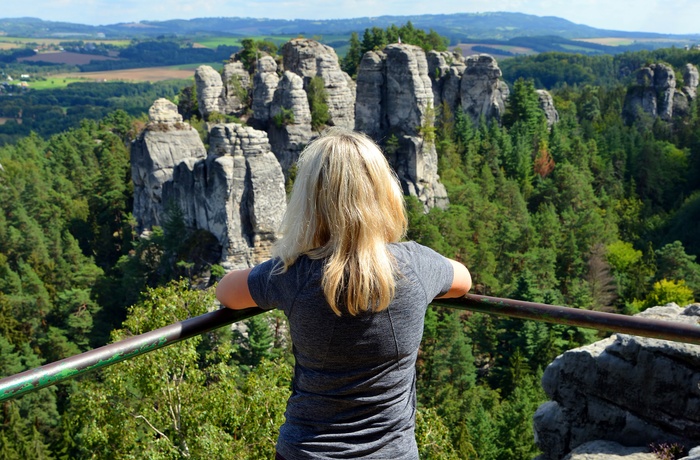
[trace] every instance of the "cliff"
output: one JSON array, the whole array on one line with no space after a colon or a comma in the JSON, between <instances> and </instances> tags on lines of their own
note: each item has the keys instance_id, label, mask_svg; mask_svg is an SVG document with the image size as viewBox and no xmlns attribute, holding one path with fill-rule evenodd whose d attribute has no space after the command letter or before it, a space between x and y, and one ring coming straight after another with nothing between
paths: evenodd
<instances>
[{"instance_id":1,"label":"cliff","mask_svg":"<svg viewBox=\"0 0 700 460\"><path fill-rule=\"evenodd\" d=\"M537 444L543 453L539 460L594 458L615 458L623 452L633 455L652 455L648 457L623 457L628 458L656 458L650 453L650 444L675 443L683 446L688 450L700 445L700 346L619 334L587 346L565 352L547 367L542 378L543 388L551 400L539 407L533 419ZM700 304L693 304L683 309L674 304L645 310L638 316L698 325L700 321Z\"/></svg>"}]
</instances>

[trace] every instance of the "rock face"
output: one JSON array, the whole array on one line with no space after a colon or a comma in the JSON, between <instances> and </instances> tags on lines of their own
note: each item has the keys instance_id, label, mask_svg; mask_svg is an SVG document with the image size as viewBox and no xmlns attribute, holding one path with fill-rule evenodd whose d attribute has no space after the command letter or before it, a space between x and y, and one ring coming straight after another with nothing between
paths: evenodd
<instances>
[{"instance_id":1,"label":"rock face","mask_svg":"<svg viewBox=\"0 0 700 460\"><path fill-rule=\"evenodd\" d=\"M542 380L543 387L551 400L540 407L533 418L537 444L543 453L541 460L561 459L574 449L588 442L602 440L615 442L628 447L640 446L646 447L653 443L678 443L690 448L700 443L700 346L619 334L606 339L565 353L548 366ZM682 309L673 303L663 307L653 307L638 316L688 323L697 325L700 318L700 303Z\"/></svg>"},{"instance_id":2,"label":"rock face","mask_svg":"<svg viewBox=\"0 0 700 460\"><path fill-rule=\"evenodd\" d=\"M682 117L688 114L689 104L696 96L698 81L698 72L694 65L688 64L684 69L685 86L681 89L676 89L675 71L670 66L663 64L652 64L637 71L636 84L628 89L625 100L623 114L627 121L631 123L645 114L653 119L657 117L669 123L675 117Z\"/></svg>"},{"instance_id":3,"label":"rock face","mask_svg":"<svg viewBox=\"0 0 700 460\"><path fill-rule=\"evenodd\" d=\"M188 159L201 159L206 157L206 151L197 131L187 124L183 123L175 105L166 99L158 99L149 110L150 121L147 127L132 145L131 152L132 179L134 186L134 215L137 219L139 232L160 225L164 210L162 196L163 184L172 180L173 170L180 163Z\"/></svg>"},{"instance_id":4,"label":"rock face","mask_svg":"<svg viewBox=\"0 0 700 460\"><path fill-rule=\"evenodd\" d=\"M314 77L319 77L323 80L325 89L327 93L327 101L330 118L328 125L354 129L355 84L349 76L341 70L337 56L333 48L313 40L305 39L293 39L286 43L281 50L283 57L283 63L285 71L290 71L302 77L304 82L304 88L308 87L309 81Z\"/></svg>"},{"instance_id":5,"label":"rock face","mask_svg":"<svg viewBox=\"0 0 700 460\"><path fill-rule=\"evenodd\" d=\"M280 165L271 151L265 132L234 124L213 125L210 129L210 147L207 155L197 132L188 125L179 121L165 122L161 120L177 120L176 107L167 101L159 99L151 110L152 122L132 147L132 173L135 189L134 215L139 223L139 230L147 230L163 222L167 206L176 205L182 212L184 222L191 230L204 230L213 235L221 246L221 263L228 269L249 267L269 258L271 246L277 237L277 231L286 206L284 179Z\"/></svg>"},{"instance_id":6,"label":"rock face","mask_svg":"<svg viewBox=\"0 0 700 460\"><path fill-rule=\"evenodd\" d=\"M540 107L544 112L548 127L550 127L559 121L559 115L554 105L553 99L551 95L548 91L544 90L536 90L538 97Z\"/></svg>"},{"instance_id":7,"label":"rock face","mask_svg":"<svg viewBox=\"0 0 700 460\"><path fill-rule=\"evenodd\" d=\"M460 89L461 109L470 116L473 122L477 123L482 116L488 119L496 119L500 121L505 111L505 102L509 95L509 90L506 84L501 79L502 73L495 60L491 55L482 54L468 57L466 61L466 67L461 80Z\"/></svg>"},{"instance_id":8,"label":"rock face","mask_svg":"<svg viewBox=\"0 0 700 460\"><path fill-rule=\"evenodd\" d=\"M366 133L379 142L384 142L385 153L398 176L404 189L404 193L418 197L427 209L436 206L444 207L448 204L445 188L439 181L437 170L437 155L434 144L430 139L426 140L421 133L421 127L432 123L434 119L434 100L432 83L428 75L428 65L425 54L420 47L402 44L391 44L380 53L367 52L358 67L357 88L359 96L355 110L355 129ZM386 140L394 139L393 143Z\"/></svg>"}]
</instances>

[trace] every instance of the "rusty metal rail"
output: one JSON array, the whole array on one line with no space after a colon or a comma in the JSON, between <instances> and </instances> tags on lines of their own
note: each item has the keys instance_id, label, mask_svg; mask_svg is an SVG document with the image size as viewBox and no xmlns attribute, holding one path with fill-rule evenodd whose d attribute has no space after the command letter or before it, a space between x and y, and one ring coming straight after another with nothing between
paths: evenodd
<instances>
[{"instance_id":1,"label":"rusty metal rail","mask_svg":"<svg viewBox=\"0 0 700 460\"><path fill-rule=\"evenodd\" d=\"M0 402L7 400L116 363L212 330L263 313L262 309L253 308L239 311L223 309L183 321L134 337L11 376L0 379ZM443 299L433 302L437 305L518 318L584 327L610 332L615 332L700 345L700 325L696 325L615 314L492 297L469 294L460 299Z\"/></svg>"}]
</instances>

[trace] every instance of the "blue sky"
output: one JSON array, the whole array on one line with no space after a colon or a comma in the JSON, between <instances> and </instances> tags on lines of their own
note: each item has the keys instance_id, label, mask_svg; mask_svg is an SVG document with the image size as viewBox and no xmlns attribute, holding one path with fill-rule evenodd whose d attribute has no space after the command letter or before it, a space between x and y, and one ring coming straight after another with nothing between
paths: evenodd
<instances>
[{"instance_id":1,"label":"blue sky","mask_svg":"<svg viewBox=\"0 0 700 460\"><path fill-rule=\"evenodd\" d=\"M419 2L415 0L339 0L327 1L305 0L273 0L251 1L210 0L199 2L192 0L34 0L4 2L0 15L5 18L29 16L43 19L96 25L147 20L188 19L198 17L235 17L298 19L329 19L387 15L432 14L499 11L519 12L544 16L557 16L578 23L606 29L667 33L700 34L700 1L696 0L597 0L462 0L451 0L435 2Z\"/></svg>"}]
</instances>

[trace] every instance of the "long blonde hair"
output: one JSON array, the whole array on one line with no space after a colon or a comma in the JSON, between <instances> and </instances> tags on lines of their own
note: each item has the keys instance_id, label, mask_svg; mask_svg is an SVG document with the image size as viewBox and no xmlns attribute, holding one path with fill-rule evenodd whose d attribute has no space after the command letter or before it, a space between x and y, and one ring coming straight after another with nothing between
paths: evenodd
<instances>
[{"instance_id":1,"label":"long blonde hair","mask_svg":"<svg viewBox=\"0 0 700 460\"><path fill-rule=\"evenodd\" d=\"M372 140L363 134L338 128L331 128L307 146L300 156L297 165L297 174L288 206L282 222L282 236L275 246L272 254L282 259L281 272L285 271L303 254L313 259L325 259L322 284L325 297L333 311L340 316L342 309L353 315L369 310L376 312L385 309L394 296L396 267L394 259L388 250L387 243L398 242L405 234L407 223L402 192L397 179L380 149Z\"/></svg>"}]
</instances>

